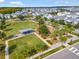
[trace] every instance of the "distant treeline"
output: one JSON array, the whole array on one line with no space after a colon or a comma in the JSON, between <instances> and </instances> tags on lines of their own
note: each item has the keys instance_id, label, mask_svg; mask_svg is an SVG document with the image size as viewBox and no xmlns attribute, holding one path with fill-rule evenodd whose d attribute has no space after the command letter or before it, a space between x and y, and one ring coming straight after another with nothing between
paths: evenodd
<instances>
[{"instance_id":1,"label":"distant treeline","mask_svg":"<svg viewBox=\"0 0 79 59\"><path fill-rule=\"evenodd\" d=\"M17 7L1 7L0 9L0 13L3 14L7 14L12 13L17 11L21 11L23 9L20 7L21 8Z\"/></svg>"}]
</instances>

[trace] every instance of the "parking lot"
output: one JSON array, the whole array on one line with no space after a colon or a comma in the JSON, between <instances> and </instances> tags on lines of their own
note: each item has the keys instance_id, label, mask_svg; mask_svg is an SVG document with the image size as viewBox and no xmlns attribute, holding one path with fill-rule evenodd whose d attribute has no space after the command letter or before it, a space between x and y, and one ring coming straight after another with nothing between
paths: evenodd
<instances>
[{"instance_id":1,"label":"parking lot","mask_svg":"<svg viewBox=\"0 0 79 59\"><path fill-rule=\"evenodd\" d=\"M79 43L77 44L76 44L63 50L58 53L50 55L44 58L45 59L79 59Z\"/></svg>"}]
</instances>

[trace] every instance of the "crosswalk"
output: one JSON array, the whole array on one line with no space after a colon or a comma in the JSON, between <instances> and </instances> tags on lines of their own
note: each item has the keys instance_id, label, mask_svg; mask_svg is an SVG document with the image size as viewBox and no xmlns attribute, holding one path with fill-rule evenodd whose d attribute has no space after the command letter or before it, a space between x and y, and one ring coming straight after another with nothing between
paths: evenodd
<instances>
[{"instance_id":1,"label":"crosswalk","mask_svg":"<svg viewBox=\"0 0 79 59\"><path fill-rule=\"evenodd\" d=\"M72 47L68 48L68 50L78 56L79 56L79 49L78 49L75 47Z\"/></svg>"}]
</instances>

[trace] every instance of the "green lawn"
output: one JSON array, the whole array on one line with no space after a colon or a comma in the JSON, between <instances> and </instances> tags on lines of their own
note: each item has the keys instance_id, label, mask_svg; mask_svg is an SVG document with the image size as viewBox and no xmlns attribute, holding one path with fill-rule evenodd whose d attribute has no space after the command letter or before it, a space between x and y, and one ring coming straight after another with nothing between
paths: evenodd
<instances>
[{"instance_id":1,"label":"green lawn","mask_svg":"<svg viewBox=\"0 0 79 59\"><path fill-rule=\"evenodd\" d=\"M38 52L45 50L47 47L40 39L33 34L29 34L24 37L14 40L9 42L9 51L10 59L23 59L27 57L31 56L37 53Z\"/></svg>"},{"instance_id":2,"label":"green lawn","mask_svg":"<svg viewBox=\"0 0 79 59\"><path fill-rule=\"evenodd\" d=\"M3 50L1 51L0 52L0 59L5 59L5 51Z\"/></svg>"},{"instance_id":3,"label":"green lawn","mask_svg":"<svg viewBox=\"0 0 79 59\"><path fill-rule=\"evenodd\" d=\"M9 21L7 22L11 24L12 25L8 26L8 29L10 30L6 31L7 35L11 35L19 33L19 30L30 28L35 29L37 27L37 23L30 21L11 21L13 22Z\"/></svg>"},{"instance_id":4,"label":"green lawn","mask_svg":"<svg viewBox=\"0 0 79 59\"><path fill-rule=\"evenodd\" d=\"M3 44L3 42L0 38L0 44Z\"/></svg>"},{"instance_id":5,"label":"green lawn","mask_svg":"<svg viewBox=\"0 0 79 59\"><path fill-rule=\"evenodd\" d=\"M30 21L10 21L6 22L12 24L9 26L8 27L7 29L10 29L6 31L7 36L10 35L14 35L19 33L19 30L30 28L35 29L36 26L37 28L37 23ZM5 51L3 50L4 51L0 51L0 59L4 59L5 55ZM2 40L0 40L0 44L3 44ZM30 39L29 37L28 39ZM26 38L25 37L25 39L26 39ZM21 41L20 40L20 42L21 42Z\"/></svg>"},{"instance_id":6,"label":"green lawn","mask_svg":"<svg viewBox=\"0 0 79 59\"><path fill-rule=\"evenodd\" d=\"M72 32L71 34L78 36L79 36L79 33Z\"/></svg>"}]
</instances>

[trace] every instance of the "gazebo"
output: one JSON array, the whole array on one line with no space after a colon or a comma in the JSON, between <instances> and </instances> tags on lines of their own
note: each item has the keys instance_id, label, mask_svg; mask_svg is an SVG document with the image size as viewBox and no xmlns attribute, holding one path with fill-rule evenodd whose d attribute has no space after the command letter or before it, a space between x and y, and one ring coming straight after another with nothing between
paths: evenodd
<instances>
[{"instance_id":1,"label":"gazebo","mask_svg":"<svg viewBox=\"0 0 79 59\"><path fill-rule=\"evenodd\" d=\"M34 32L34 30L30 28L29 29L25 29L18 31L22 34L28 34Z\"/></svg>"}]
</instances>

